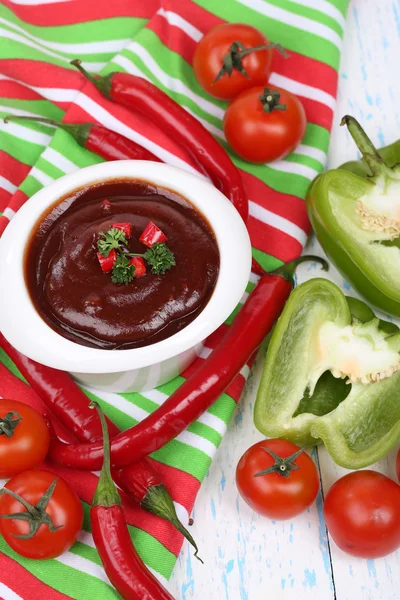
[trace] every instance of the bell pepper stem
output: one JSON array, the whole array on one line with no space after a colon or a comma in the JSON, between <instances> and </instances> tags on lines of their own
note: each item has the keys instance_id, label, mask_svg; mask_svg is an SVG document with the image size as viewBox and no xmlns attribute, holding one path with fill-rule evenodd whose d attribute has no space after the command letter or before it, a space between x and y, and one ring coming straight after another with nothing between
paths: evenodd
<instances>
[{"instance_id":1,"label":"bell pepper stem","mask_svg":"<svg viewBox=\"0 0 400 600\"><path fill-rule=\"evenodd\" d=\"M342 119L340 125L342 126L346 125L351 136L356 144L373 175L376 176L387 172L390 168L386 163L375 147L372 142L356 119L349 115L345 115Z\"/></svg>"},{"instance_id":2,"label":"bell pepper stem","mask_svg":"<svg viewBox=\"0 0 400 600\"><path fill-rule=\"evenodd\" d=\"M71 124L43 117L34 117L19 115L7 115L4 119L5 123L16 120L25 120L31 122L37 122L51 125L63 129L75 139L79 145L84 146L88 139L90 130L95 124L93 123Z\"/></svg>"},{"instance_id":3,"label":"bell pepper stem","mask_svg":"<svg viewBox=\"0 0 400 600\"><path fill-rule=\"evenodd\" d=\"M103 466L102 467L98 483L92 502L92 506L102 506L109 507L115 505L121 506L122 504L120 496L112 479L111 473L110 452L110 445L108 429L104 414L98 403L93 400L89 405L89 406L96 409L99 415L101 422L103 436L104 452Z\"/></svg>"},{"instance_id":4,"label":"bell pepper stem","mask_svg":"<svg viewBox=\"0 0 400 600\"><path fill-rule=\"evenodd\" d=\"M294 284L294 274L297 267L300 264L307 261L313 261L319 263L324 271L328 271L329 266L326 260L320 257L312 255L308 255L304 256L301 256L296 259L279 267L269 274L278 275L284 278L293 284Z\"/></svg>"}]
</instances>

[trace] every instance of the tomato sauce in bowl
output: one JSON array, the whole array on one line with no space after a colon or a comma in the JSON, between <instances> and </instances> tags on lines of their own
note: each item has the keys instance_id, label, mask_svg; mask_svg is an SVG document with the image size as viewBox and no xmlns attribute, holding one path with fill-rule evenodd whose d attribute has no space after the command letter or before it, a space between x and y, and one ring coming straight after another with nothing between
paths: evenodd
<instances>
[{"instance_id":1,"label":"tomato sauce in bowl","mask_svg":"<svg viewBox=\"0 0 400 600\"><path fill-rule=\"evenodd\" d=\"M186 200L178 194L144 181L124 179L104 182L79 189L62 198L46 212L31 234L25 253L25 278L31 299L38 313L51 328L64 337L81 345L101 349L122 349L139 348L166 339L184 328L200 314L211 298L218 277L220 262L219 249L212 229L203 216ZM132 231L123 252L143 254L147 249L138 239L151 220L166 236L166 244L174 255L176 264L165 273L157 275L148 267L145 275L125 284L113 283L110 273L103 272L97 256L100 234L109 231L114 223L131 223Z\"/></svg>"}]
</instances>

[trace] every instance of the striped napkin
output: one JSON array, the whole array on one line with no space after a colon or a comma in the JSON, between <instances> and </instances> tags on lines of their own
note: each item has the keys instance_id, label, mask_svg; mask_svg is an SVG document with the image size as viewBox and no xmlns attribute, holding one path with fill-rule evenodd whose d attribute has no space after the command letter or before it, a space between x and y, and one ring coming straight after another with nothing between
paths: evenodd
<instances>
[{"instance_id":1,"label":"striped napkin","mask_svg":"<svg viewBox=\"0 0 400 600\"><path fill-rule=\"evenodd\" d=\"M300 254L310 231L303 200L310 181L324 169L335 102L340 54L348 0L116 0L3 0L0 4L0 117L11 114L51 117L69 122L96 121L142 144L166 162L194 172L198 168L186 151L145 119L107 101L68 64L70 60L79 56L88 72L106 74L118 70L139 75L152 81L198 119L227 150L222 128L225 104L208 96L196 82L191 65L195 45L206 31L225 20L248 23L261 29L273 42L280 42L291 54L287 61L276 53L270 83L290 90L302 99L309 123L303 142L287 159L263 166L250 165L232 155L243 177L250 204L249 230L255 258L269 271ZM74 486L84 503L85 525L74 548L56 560L32 562L17 555L0 538L0 598L32 600L42 597L48 600L100 598L106 600L118 597L104 574L91 536L88 509L98 476L61 469L56 471ZM27 198L60 176L103 160L80 147L63 131L39 124L0 122L0 234ZM186 524L198 491L233 414L252 365L246 366L227 390L203 416L176 439L152 456L171 494L181 520ZM183 540L169 524L133 506L127 506L127 518L135 545L146 563L164 583L169 579ZM128 428L147 416L170 395L211 351L233 319L234 315L208 340L203 355L182 376L157 389L141 394L111 394L87 390L89 398L96 398L119 427ZM5 354L0 356L0 397L15 397L40 408L40 401ZM251 279L246 290L250 293L256 280Z\"/></svg>"}]
</instances>

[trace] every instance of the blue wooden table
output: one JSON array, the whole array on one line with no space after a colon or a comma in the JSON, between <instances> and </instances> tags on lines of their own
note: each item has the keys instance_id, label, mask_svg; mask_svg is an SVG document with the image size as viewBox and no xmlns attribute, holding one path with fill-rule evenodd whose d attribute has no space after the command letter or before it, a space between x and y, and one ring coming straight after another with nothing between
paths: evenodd
<instances>
[{"instance_id":1,"label":"blue wooden table","mask_svg":"<svg viewBox=\"0 0 400 600\"><path fill-rule=\"evenodd\" d=\"M400 596L400 552L380 560L361 560L350 557L341 552L327 534L323 520L322 507L323 494L345 471L334 464L323 447L312 453L321 471L322 490L316 503L305 513L292 521L274 522L256 515L238 496L235 484L235 468L241 453L262 437L253 426L252 413L262 362L260 358L246 392L242 397L238 410L197 499L192 530L206 564L202 566L192 555L191 549L185 544L169 587L177 599L244 600L333 600L398 600ZM340 117L350 113L362 122L377 145L385 145L400 137L400 0L352 0L348 14L339 82L339 94L328 161L328 167L334 167L355 157L354 145L344 128L339 127ZM395 450L373 468L395 478L394 465ZM300 282L316 274L311 265L303 265L297 274ZM291 0L298 3L316 7L328 4L329 0ZM331 270L329 276L344 289L346 284L336 271ZM309 243L314 252L322 254L314 239Z\"/></svg>"}]
</instances>

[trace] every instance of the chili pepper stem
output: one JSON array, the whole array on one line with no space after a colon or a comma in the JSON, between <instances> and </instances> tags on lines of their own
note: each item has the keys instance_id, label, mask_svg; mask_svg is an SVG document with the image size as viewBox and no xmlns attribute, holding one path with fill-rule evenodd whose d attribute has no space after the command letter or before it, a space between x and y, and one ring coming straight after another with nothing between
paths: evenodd
<instances>
[{"instance_id":1,"label":"chili pepper stem","mask_svg":"<svg viewBox=\"0 0 400 600\"><path fill-rule=\"evenodd\" d=\"M299 264L307 261L311 261L318 262L321 266L324 271L326 271L329 269L329 265L326 260L320 257L312 255L308 255L304 256L301 256L279 267L269 274L279 275L281 276L293 284L294 282L294 276L295 270Z\"/></svg>"},{"instance_id":2,"label":"chili pepper stem","mask_svg":"<svg viewBox=\"0 0 400 600\"><path fill-rule=\"evenodd\" d=\"M33 117L21 115L7 115L4 119L5 123L16 120L26 120L30 122L37 122L52 125L61 128L71 135L81 146L84 146L89 137L90 129L96 124L92 123L74 124L64 123L60 121L42 117Z\"/></svg>"},{"instance_id":3,"label":"chili pepper stem","mask_svg":"<svg viewBox=\"0 0 400 600\"><path fill-rule=\"evenodd\" d=\"M95 408L98 412L102 427L104 448L104 454L103 463L97 487L93 499L92 506L102 506L109 507L115 505L121 506L122 504L120 496L112 479L111 473L110 456L110 445L108 427L103 412L98 403L93 401L88 405L92 408Z\"/></svg>"},{"instance_id":4,"label":"chili pepper stem","mask_svg":"<svg viewBox=\"0 0 400 600\"><path fill-rule=\"evenodd\" d=\"M163 518L168 520L189 542L195 550L194 556L203 564L204 564L203 560L198 556L198 548L195 541L191 535L178 519L174 505L170 496L165 486L161 484L157 486L152 486L148 491L141 503L142 508L146 509Z\"/></svg>"},{"instance_id":5,"label":"chili pepper stem","mask_svg":"<svg viewBox=\"0 0 400 600\"><path fill-rule=\"evenodd\" d=\"M82 61L79 59L75 59L71 61L70 60L70 64L76 67L82 74L87 79L104 95L108 98L111 98L110 90L111 88L111 78L112 74L109 76L99 76L95 77L88 73L82 66Z\"/></svg>"},{"instance_id":6,"label":"chili pepper stem","mask_svg":"<svg viewBox=\"0 0 400 600\"><path fill-rule=\"evenodd\" d=\"M0 436L4 435L8 438L12 437L17 426L19 422L24 419L17 412L13 411L6 414L4 418L0 418Z\"/></svg>"},{"instance_id":7,"label":"chili pepper stem","mask_svg":"<svg viewBox=\"0 0 400 600\"><path fill-rule=\"evenodd\" d=\"M373 175L374 176L388 174L391 170L377 150L370 139L356 119L349 115L345 115L342 119L340 125L342 126L346 125L351 136L356 144Z\"/></svg>"},{"instance_id":8,"label":"chili pepper stem","mask_svg":"<svg viewBox=\"0 0 400 600\"><path fill-rule=\"evenodd\" d=\"M18 494L5 487L0 490L0 494L5 494L9 495L18 501L23 505L27 512L23 512L11 514L0 515L0 518L4 519L23 520L29 523L30 530L28 534L20 535L13 534L13 536L19 539L28 540L34 536L42 524L46 524L52 534L64 525L55 526L51 518L46 511L47 506L55 489L57 482L57 478L56 478L35 506L31 504Z\"/></svg>"}]
</instances>

